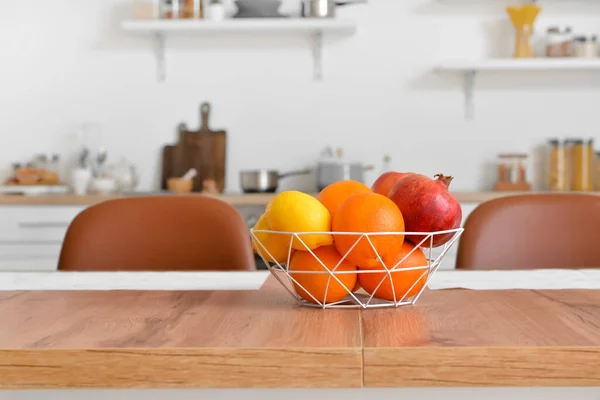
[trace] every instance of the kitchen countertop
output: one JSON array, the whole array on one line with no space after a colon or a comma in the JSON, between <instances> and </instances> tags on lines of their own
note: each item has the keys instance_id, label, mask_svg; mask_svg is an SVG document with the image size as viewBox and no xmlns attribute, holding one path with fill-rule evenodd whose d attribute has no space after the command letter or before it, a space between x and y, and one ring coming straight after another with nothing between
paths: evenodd
<instances>
[{"instance_id":1,"label":"kitchen countertop","mask_svg":"<svg viewBox=\"0 0 600 400\"><path fill-rule=\"evenodd\" d=\"M165 194L148 192L144 193L125 195L112 195L108 196L92 195L81 196L69 195L40 195L34 196L12 195L0 195L0 205L80 205L87 206L111 199L144 195L167 195ZM208 195L217 198L236 206L253 206L265 205L273 198L274 194L225 194L221 195ZM451 192L460 202L467 203L479 203L498 198L516 194L531 193L533 192ZM588 192L592 195L600 195L600 192ZM195 196L199 196L204 194L191 194Z\"/></svg>"},{"instance_id":2,"label":"kitchen countertop","mask_svg":"<svg viewBox=\"0 0 600 400\"><path fill-rule=\"evenodd\" d=\"M345 309L323 310L297 307L292 298L270 276L260 290L180 291L96 291L0 291L0 389L117 388L263 388L290 387L324 388L331 387L488 386L600 386L600 370L596 367L600 353L600 290L426 290L415 307L369 310Z\"/></svg>"}]
</instances>

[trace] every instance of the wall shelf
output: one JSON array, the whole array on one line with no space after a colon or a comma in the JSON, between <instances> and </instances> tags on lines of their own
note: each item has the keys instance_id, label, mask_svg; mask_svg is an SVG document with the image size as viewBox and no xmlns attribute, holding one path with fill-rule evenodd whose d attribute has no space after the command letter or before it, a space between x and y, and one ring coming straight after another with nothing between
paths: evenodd
<instances>
[{"instance_id":1,"label":"wall shelf","mask_svg":"<svg viewBox=\"0 0 600 400\"><path fill-rule=\"evenodd\" d=\"M350 36L356 32L357 26L356 22L348 20L324 19L277 18L275 19L232 19L221 21L212 21L185 19L179 20L170 19L126 20L121 22L121 28L126 31L145 34L153 34L157 61L158 81L164 81L166 77L165 54L165 45L167 33L183 33L209 35L240 34L286 34L308 35L312 38L313 72L315 80L321 80L323 76L322 71L322 57L324 34L331 34Z\"/></svg>"},{"instance_id":2,"label":"wall shelf","mask_svg":"<svg viewBox=\"0 0 600 400\"><path fill-rule=\"evenodd\" d=\"M473 93L476 75L479 72L520 72L533 71L537 72L548 71L555 71L559 72L570 71L592 71L596 70L600 71L600 59L557 58L547 58L517 59L508 58L504 59L460 60L451 60L445 61L436 66L436 71L458 73L462 74L464 79L465 113L465 117L468 121L473 118Z\"/></svg>"}]
</instances>

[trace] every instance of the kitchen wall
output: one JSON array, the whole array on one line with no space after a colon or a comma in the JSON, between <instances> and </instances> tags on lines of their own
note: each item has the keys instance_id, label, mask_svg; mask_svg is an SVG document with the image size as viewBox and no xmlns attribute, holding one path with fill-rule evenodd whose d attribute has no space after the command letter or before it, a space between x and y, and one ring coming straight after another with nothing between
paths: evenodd
<instances>
[{"instance_id":1,"label":"kitchen wall","mask_svg":"<svg viewBox=\"0 0 600 400\"><path fill-rule=\"evenodd\" d=\"M327 38L324 53L325 81L312 82L312 59L307 37L230 36L225 38L169 37L167 44L167 82L158 83L150 40L120 31L118 24L130 11L129 0L52 1L13 1L0 3L1 66L0 83L0 165L4 177L12 161L25 159L35 152L58 152L70 159L79 146L76 132L81 123L91 121L103 124L103 140L113 162L125 154L142 170L141 189L148 190L158 185L160 147L175 140L175 126L181 121L197 126L199 104L208 99L213 105L212 127L228 129L227 191L238 191L238 170L246 168L275 168L287 170L314 165L321 149L329 144L343 147L349 158L380 166L384 152L391 153L395 169L454 174L456 190L489 189L493 183L495 154L504 151L532 151L549 136L564 135L598 136L599 73L489 73L478 75L475 93L475 121L464 121L461 81L458 76L438 74L432 70L437 61L447 58L493 56L510 53L510 28L503 12L503 0L370 0L370 4L341 8L339 16L359 19L359 30L353 38ZM590 0L547 0L539 22L539 31L551 23L570 24L575 30L600 33L600 5ZM297 184L310 191L315 178L285 181L285 187ZM294 9L294 2L286 1L285 11Z\"/></svg>"}]
</instances>

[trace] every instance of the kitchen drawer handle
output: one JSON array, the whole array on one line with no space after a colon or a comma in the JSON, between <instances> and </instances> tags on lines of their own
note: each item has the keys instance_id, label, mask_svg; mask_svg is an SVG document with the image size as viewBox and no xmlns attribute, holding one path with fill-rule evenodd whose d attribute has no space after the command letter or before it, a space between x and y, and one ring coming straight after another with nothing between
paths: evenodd
<instances>
[{"instance_id":1,"label":"kitchen drawer handle","mask_svg":"<svg viewBox=\"0 0 600 400\"><path fill-rule=\"evenodd\" d=\"M69 223L61 222L19 222L18 225L21 228L64 228L68 227Z\"/></svg>"}]
</instances>

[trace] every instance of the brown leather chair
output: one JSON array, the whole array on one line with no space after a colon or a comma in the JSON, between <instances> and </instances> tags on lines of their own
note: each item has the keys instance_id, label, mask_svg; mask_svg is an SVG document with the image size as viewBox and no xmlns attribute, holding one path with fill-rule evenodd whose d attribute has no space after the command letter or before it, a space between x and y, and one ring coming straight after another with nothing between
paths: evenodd
<instances>
[{"instance_id":1,"label":"brown leather chair","mask_svg":"<svg viewBox=\"0 0 600 400\"><path fill-rule=\"evenodd\" d=\"M600 197L582 194L526 194L496 199L482 204L471 213L464 224L464 230L459 243L456 268L473 270L510 269L575 268L600 268Z\"/></svg>"},{"instance_id":2,"label":"brown leather chair","mask_svg":"<svg viewBox=\"0 0 600 400\"><path fill-rule=\"evenodd\" d=\"M216 199L200 196L158 196L154 197L136 197L111 200L87 208L76 217L68 228L61 252L58 269L74 271L184 271L209 270L254 270L255 266L249 231L241 215L231 205Z\"/></svg>"}]
</instances>

